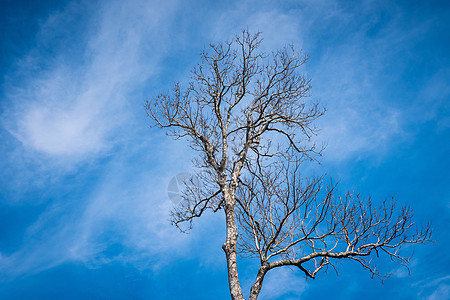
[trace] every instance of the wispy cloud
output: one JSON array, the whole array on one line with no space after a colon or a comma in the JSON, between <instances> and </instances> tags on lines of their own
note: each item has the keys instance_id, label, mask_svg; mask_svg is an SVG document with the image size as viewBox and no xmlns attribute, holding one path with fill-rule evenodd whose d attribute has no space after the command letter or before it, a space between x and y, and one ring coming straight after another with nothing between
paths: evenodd
<instances>
[{"instance_id":1,"label":"wispy cloud","mask_svg":"<svg viewBox=\"0 0 450 300\"><path fill-rule=\"evenodd\" d=\"M22 274L32 274L55 266L65 262L80 262L93 267L114 261L128 263L140 268L154 268L166 263L168 257L184 257L189 254L186 245L193 237L182 234L168 222L170 209L172 205L167 196L167 184L170 178L169 171L161 174L146 172L130 175L131 169L125 170L123 163L110 166L108 173L91 193L81 199L68 196L55 200L48 208L26 231L26 245L19 250L9 255L3 255L0 264L3 275L7 275L10 279ZM122 250L112 254L108 252L114 244L121 245Z\"/></svg>"},{"instance_id":2,"label":"wispy cloud","mask_svg":"<svg viewBox=\"0 0 450 300\"><path fill-rule=\"evenodd\" d=\"M418 296L420 300L421 299L427 300L448 299L450 296L450 276L444 276L430 280L423 281L413 284L413 286L420 286L420 291Z\"/></svg>"},{"instance_id":3,"label":"wispy cloud","mask_svg":"<svg viewBox=\"0 0 450 300\"><path fill-rule=\"evenodd\" d=\"M25 246L13 253L3 255L0 263L2 271L9 275L38 272L68 261L80 261L90 265L104 261L102 254L115 242L131 249L133 253L162 253L162 249L178 249L172 246L183 239L167 221L170 203L165 194L164 177L172 176L175 171L153 168L151 173L143 168L131 175L123 176L130 172L130 155L139 150L142 161L146 151L156 146L142 136L146 126L144 119L138 127L134 121L142 116L143 95L136 91L156 73L165 54L165 49L170 43L169 36L164 34L167 20L174 17L175 9L173 0L161 5L145 1L136 1L131 4L118 1L96 7L96 15L89 11L90 20L85 43L77 45L81 57L72 57L73 51L64 48L65 43L72 44L71 36L63 33L67 21L81 7L69 5L66 9L52 15L42 24L38 37L38 47L17 63L17 72L10 77L4 88L6 97L2 116L3 124L13 136L17 138L34 159L41 160L50 166L36 166L31 163L13 165L21 182L32 184L50 173L64 175L51 167L55 162L66 167L84 168L79 163L89 159L115 157L110 165L107 160L101 167L104 172L96 172L102 177L90 183L72 182L72 186L92 191L79 194L83 198L67 195L55 195L55 199L47 199L46 209L26 231ZM66 40L57 42L63 45L48 63L44 45L50 41L62 38ZM131 148L127 143L131 139L142 141ZM171 157L170 148L164 154L165 159ZM161 241L172 236L171 243ZM156 149L152 155L157 158L159 149ZM132 260L137 256L131 255L126 258ZM32 70L40 65L38 73ZM29 167L35 167L34 171L28 171ZM86 172L95 167L88 166ZM171 148L176 153L178 148ZM47 180L46 185L53 184ZM164 166L160 158L160 166Z\"/></svg>"},{"instance_id":4,"label":"wispy cloud","mask_svg":"<svg viewBox=\"0 0 450 300\"><path fill-rule=\"evenodd\" d=\"M277 299L283 297L283 299L299 299L304 291L306 290L308 285L304 278L299 278L298 273L288 268L281 268L283 269L275 270L267 274L263 287L261 291L260 299Z\"/></svg>"},{"instance_id":5,"label":"wispy cloud","mask_svg":"<svg viewBox=\"0 0 450 300\"><path fill-rule=\"evenodd\" d=\"M155 6L150 3L135 3L135 5L125 5L118 2L111 5L101 7L94 23L97 27L90 28L85 34L90 37L88 43L79 51L83 57L75 59L82 64L73 66L72 52L63 50L47 64L47 69L25 77L20 84L15 82L6 87L7 102L13 104L4 114L8 130L28 148L52 156L66 156L81 159L109 149L113 144L125 121L130 118L130 111L126 108L134 90L157 70L162 51L165 46L164 37L159 35L164 16L170 12L163 6ZM65 16L70 16L73 8L69 6L63 13L59 12L56 17L51 17L43 24L40 35L42 40L49 39L50 32L56 38L55 28L64 29ZM20 65L22 69L31 68L31 64L41 63L40 51L32 51ZM155 50L147 52L149 45L153 45ZM66 40L71 36L64 36ZM145 65L140 62L145 61Z\"/></svg>"}]
</instances>

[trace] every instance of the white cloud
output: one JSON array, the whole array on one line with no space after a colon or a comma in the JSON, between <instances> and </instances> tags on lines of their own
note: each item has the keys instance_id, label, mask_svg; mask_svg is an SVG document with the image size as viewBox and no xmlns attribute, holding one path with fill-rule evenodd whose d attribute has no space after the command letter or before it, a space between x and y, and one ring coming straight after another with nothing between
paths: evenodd
<instances>
[{"instance_id":1,"label":"white cloud","mask_svg":"<svg viewBox=\"0 0 450 300\"><path fill-rule=\"evenodd\" d=\"M79 155L98 152L106 147L106 137L107 131L118 125L110 122L103 124L106 120L100 117L101 112L98 109L86 107L80 101L75 102L76 106L70 109L52 106L36 106L25 111L18 125L18 132L14 135L27 146L50 155Z\"/></svg>"},{"instance_id":2,"label":"white cloud","mask_svg":"<svg viewBox=\"0 0 450 300\"><path fill-rule=\"evenodd\" d=\"M248 29L251 33L262 32L264 41L260 49L268 53L281 47L287 44L293 43L300 48L304 42L304 34L310 23L309 19L304 17L307 14L301 13L297 10L282 10L279 5L275 5L271 2L265 2L249 0L247 1L240 1L233 7L223 12L216 20L211 28L212 39L219 42L233 38L237 34L238 34L244 29Z\"/></svg>"},{"instance_id":3,"label":"white cloud","mask_svg":"<svg viewBox=\"0 0 450 300\"><path fill-rule=\"evenodd\" d=\"M264 280L263 286L260 295L259 299L277 299L283 296L283 299L296 299L300 298L302 294L306 289L308 285L305 280L296 275L299 274L295 272L289 268L280 268L269 272Z\"/></svg>"},{"instance_id":4,"label":"white cloud","mask_svg":"<svg viewBox=\"0 0 450 300\"><path fill-rule=\"evenodd\" d=\"M12 134L28 148L47 155L73 157L79 160L110 148L125 121L131 119L130 110L126 108L135 89L146 80L156 71L165 45L165 37L160 35L160 27L165 15L170 14L170 2L163 6L156 6L151 3L143 3L137 2L132 5L117 2L103 7L95 17L97 21L91 21L97 28L90 27L90 31L85 34L90 37L87 45L78 45L84 58L76 58L82 65L72 66L72 53L63 49L49 62L43 63L47 58L34 49L19 65L23 78L21 83L15 82L6 87L7 100L11 105L4 114L5 125ZM65 12L57 12L55 16L50 16L47 22L43 24L39 37L43 43L53 35L57 36L56 30L65 26L64 19L72 13L70 5ZM35 73L31 71L38 65L45 65L47 69ZM157 45L154 51L147 51L149 45ZM69 43L70 36L65 36Z\"/></svg>"},{"instance_id":5,"label":"white cloud","mask_svg":"<svg viewBox=\"0 0 450 300\"><path fill-rule=\"evenodd\" d=\"M154 174L144 169L130 170L131 158L138 150L141 162L150 156L165 156L159 159L159 166L180 167L182 163L176 162L164 164L164 160L174 155L180 159L179 147L166 150L161 144L152 144L149 137L140 137L146 127L145 120L138 126L134 126L139 115L136 111L144 115L143 104L144 98L136 91L158 70L160 61L166 54L165 48L171 43L170 38L165 32L177 9L172 0L162 4L145 1L123 2L105 2L93 16L88 32L83 33L87 38L87 44L76 45L84 57L71 60L72 52L61 49L47 62L42 62L49 58L40 52L40 48L34 49L17 64L17 76L22 82L8 82L5 86L6 105L2 116L3 124L22 144L26 149L45 157L44 161L50 164L61 159L64 164L79 166L78 162L97 156L115 155L114 163L99 165L106 172L101 172L100 186L88 182L83 184L94 192L80 199L63 193L47 200L46 209L26 231L23 248L2 257L0 267L7 274L14 275L37 272L68 261L80 261L88 264L105 263L102 253L114 242L120 243L132 250L133 254L125 259L138 260L139 253L145 259L148 255L180 248L173 245L187 238L174 229L167 220L169 203L157 167L153 168ZM38 42L46 43L57 35L76 7L69 6L66 10L56 12L43 24L38 36ZM17 176L17 180L28 185L51 173L60 172L39 166L30 174ZM47 181L44 187L46 191L55 183ZM134 140L133 146L123 142L130 139ZM169 168L165 176L174 176ZM83 182L71 182L75 187ZM106 234L115 235L109 241ZM61 35L69 41L71 36ZM37 196L27 200L37 201Z\"/></svg>"},{"instance_id":6,"label":"white cloud","mask_svg":"<svg viewBox=\"0 0 450 300\"><path fill-rule=\"evenodd\" d=\"M169 212L173 205L167 194L167 186L171 178L180 172L189 171L190 162L185 159L179 160L187 153L172 143L168 143L156 150L149 152L156 140L142 137L131 147L125 149L111 161L102 165L99 179L86 185L89 192L80 194L76 189L85 189L84 182L73 182L70 191L74 191L75 195L66 192L58 194L50 201L43 213L26 229L23 246L16 252L5 254L0 259L0 271L11 279L17 276L34 274L64 263L78 262L90 267L96 267L113 262L123 262L140 269L150 269L155 271L176 259L192 257L195 247L197 255L204 252L205 263L214 268L221 260L211 257L211 247L217 248L221 259L223 254L220 245L222 241L222 219L216 215L197 220L195 230L188 235L182 233L169 223ZM202 244L206 235L209 241L219 239L218 243L210 243L208 247ZM120 249L113 253L108 252L116 245L120 245Z\"/></svg>"},{"instance_id":7,"label":"white cloud","mask_svg":"<svg viewBox=\"0 0 450 300\"><path fill-rule=\"evenodd\" d=\"M420 122L435 121L437 122L437 128L441 130L449 129L450 125L450 119L449 114L450 106L448 103L448 99L450 95L450 87L448 83L448 79L450 76L450 68L443 66L427 80L423 84L420 89L414 104L410 109L409 115L410 115L411 122L415 122L420 121Z\"/></svg>"},{"instance_id":8,"label":"white cloud","mask_svg":"<svg viewBox=\"0 0 450 300\"><path fill-rule=\"evenodd\" d=\"M424 299L428 300L434 300L449 299L450 295L450 284L440 284L433 293L429 296Z\"/></svg>"},{"instance_id":9,"label":"white cloud","mask_svg":"<svg viewBox=\"0 0 450 300\"><path fill-rule=\"evenodd\" d=\"M81 262L91 267L115 261L130 263L140 268L155 268L168 262L168 257L186 257L190 252L186 244L192 242L192 235L182 234L168 222L171 203L168 198L166 188L169 178L160 176L155 173L123 174L124 162L110 167L108 174L91 194L82 199L67 196L55 200L49 207L27 230L25 237L26 244L18 251L0 258L0 267L3 273L13 278L18 275L36 273L66 262ZM102 253L115 244L121 244L125 249L113 255ZM159 260L157 265L154 258ZM132 172L128 169L125 173Z\"/></svg>"},{"instance_id":10,"label":"white cloud","mask_svg":"<svg viewBox=\"0 0 450 300\"><path fill-rule=\"evenodd\" d=\"M450 275L444 275L446 276L439 277L432 280L429 279L418 282L412 285L413 286L419 285L420 289L418 296L419 299L429 300L448 299L450 296Z\"/></svg>"}]
</instances>

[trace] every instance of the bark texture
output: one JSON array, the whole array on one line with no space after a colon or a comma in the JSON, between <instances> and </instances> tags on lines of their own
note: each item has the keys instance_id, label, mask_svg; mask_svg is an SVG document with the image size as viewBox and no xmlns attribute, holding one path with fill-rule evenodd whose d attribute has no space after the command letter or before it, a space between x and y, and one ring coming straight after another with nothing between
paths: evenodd
<instances>
[{"instance_id":1,"label":"bark texture","mask_svg":"<svg viewBox=\"0 0 450 300\"><path fill-rule=\"evenodd\" d=\"M233 195L232 196L227 188L224 193L225 195L225 205L226 227L226 240L222 247L225 253L227 263L228 279L230 292L232 300L242 300L244 299L239 281L238 271L237 266L237 237L238 239L237 228L234 216L234 207L235 203Z\"/></svg>"}]
</instances>

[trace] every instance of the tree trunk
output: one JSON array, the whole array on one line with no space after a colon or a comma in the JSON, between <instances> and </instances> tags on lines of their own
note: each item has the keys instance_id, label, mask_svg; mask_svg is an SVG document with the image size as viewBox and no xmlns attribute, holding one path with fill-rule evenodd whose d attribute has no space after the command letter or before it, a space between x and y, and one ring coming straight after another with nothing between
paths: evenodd
<instances>
[{"instance_id":1,"label":"tree trunk","mask_svg":"<svg viewBox=\"0 0 450 300\"><path fill-rule=\"evenodd\" d=\"M266 265L263 265L259 270L254 284L252 285L250 293L249 300L256 300L260 292L265 274L266 274L268 269Z\"/></svg>"},{"instance_id":2,"label":"tree trunk","mask_svg":"<svg viewBox=\"0 0 450 300\"><path fill-rule=\"evenodd\" d=\"M226 255L227 263L228 275L229 287L232 300L244 300L238 276L237 263L237 235L237 229L234 216L234 201L233 197L227 189L224 194L225 194L225 202L226 226L227 234L226 241L222 247Z\"/></svg>"}]
</instances>

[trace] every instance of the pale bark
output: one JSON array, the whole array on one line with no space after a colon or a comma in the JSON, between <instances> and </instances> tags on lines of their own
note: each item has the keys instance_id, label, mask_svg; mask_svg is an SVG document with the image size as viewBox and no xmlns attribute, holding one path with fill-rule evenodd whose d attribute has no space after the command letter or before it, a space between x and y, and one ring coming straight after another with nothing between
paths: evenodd
<instances>
[{"instance_id":1,"label":"pale bark","mask_svg":"<svg viewBox=\"0 0 450 300\"><path fill-rule=\"evenodd\" d=\"M226 240L222 247L224 251L226 256L228 277L229 287L232 300L242 300L244 299L239 281L238 271L237 266L237 239L238 237L234 214L234 196L230 192L229 188L225 188L224 194L225 200L226 231Z\"/></svg>"},{"instance_id":2,"label":"pale bark","mask_svg":"<svg viewBox=\"0 0 450 300\"><path fill-rule=\"evenodd\" d=\"M264 278L269 268L267 263L262 265L257 274L257 276L254 283L251 288L250 293L249 300L256 300L261 290Z\"/></svg>"}]
</instances>

